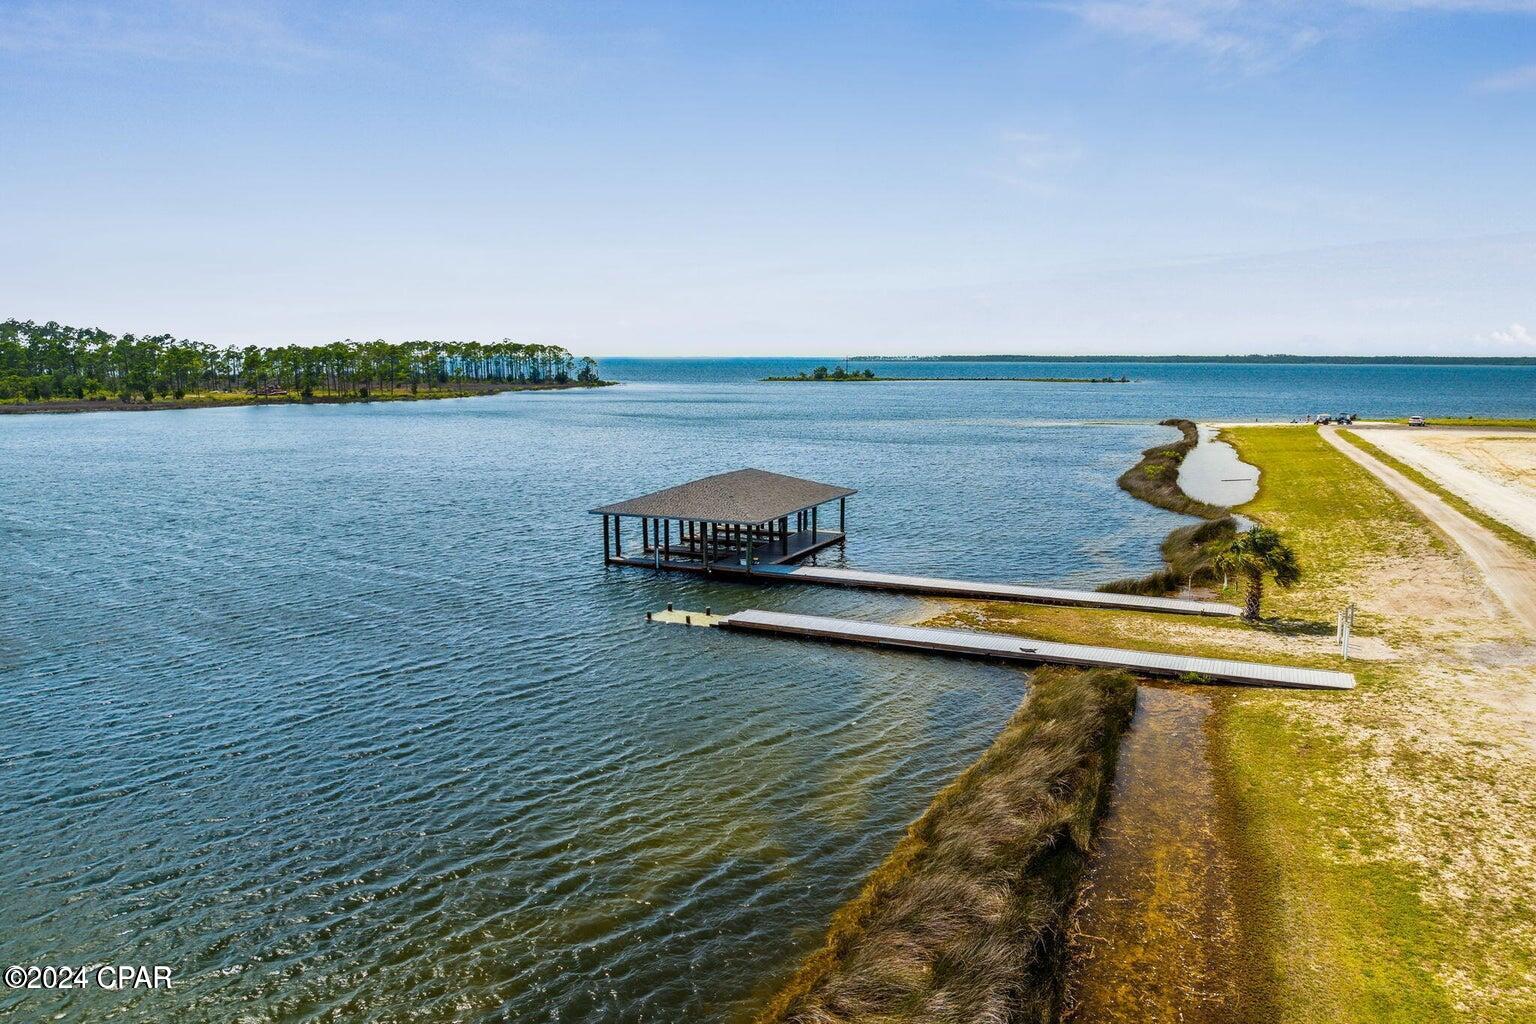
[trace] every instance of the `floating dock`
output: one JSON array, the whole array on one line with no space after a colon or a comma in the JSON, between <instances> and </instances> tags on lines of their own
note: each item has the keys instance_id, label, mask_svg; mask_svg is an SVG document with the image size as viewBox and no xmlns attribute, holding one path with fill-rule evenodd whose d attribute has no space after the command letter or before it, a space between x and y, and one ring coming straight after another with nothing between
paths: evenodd
<instances>
[{"instance_id":1,"label":"floating dock","mask_svg":"<svg viewBox=\"0 0 1536 1024\"><path fill-rule=\"evenodd\" d=\"M966 598L996 599L1026 603L1063 605L1238 618L1242 613L1242 608L1225 603L1077 590L959 580L807 565L756 566L751 575L790 581Z\"/></svg>"},{"instance_id":2,"label":"floating dock","mask_svg":"<svg viewBox=\"0 0 1536 1024\"><path fill-rule=\"evenodd\" d=\"M1004 659L1024 663L1124 669L1143 675L1257 686L1334 690L1354 689L1354 675L1344 672L1035 640L1013 635L902 625L750 609L724 616L708 616L708 624L724 629L897 648L950 655Z\"/></svg>"},{"instance_id":3,"label":"floating dock","mask_svg":"<svg viewBox=\"0 0 1536 1024\"><path fill-rule=\"evenodd\" d=\"M655 570L689 572L741 582L780 582L839 586L960 598L998 600L1027 603L1218 617L1240 617L1243 609L1231 604L1210 601L1117 594L1104 592L949 579L810 565L778 564L755 564L750 572L741 564L714 562L707 566L696 560L650 556L612 558L609 563Z\"/></svg>"}]
</instances>

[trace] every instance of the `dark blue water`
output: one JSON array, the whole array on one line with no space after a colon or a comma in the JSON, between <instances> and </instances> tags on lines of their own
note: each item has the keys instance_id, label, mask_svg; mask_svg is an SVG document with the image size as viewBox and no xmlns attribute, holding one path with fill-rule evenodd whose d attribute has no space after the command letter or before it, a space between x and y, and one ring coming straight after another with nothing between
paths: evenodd
<instances>
[{"instance_id":1,"label":"dark blue water","mask_svg":"<svg viewBox=\"0 0 1536 1024\"><path fill-rule=\"evenodd\" d=\"M885 618L921 615L917 601L815 588L755 589L604 567L594 506L710 472L750 465L850 485L848 561L872 568L1084 585L1153 568L1157 542L1177 519L1119 493L1113 477L1167 430L1146 421L1179 412L1226 419L1338 407L1374 412L1495 411L1475 404L1505 390L1510 371L1332 369L1301 387L1283 383L1308 368L1129 368L1130 386L988 384L763 385L755 365L613 362L605 370L636 383L590 393L520 394L415 404L0 417L0 964L168 964L175 970L172 992L0 993L0 1019L171 1021L711 1021L727 1019L791 967L934 791L985 747L1028 683L1012 669L653 625L642 614L663 605L780 608ZM1497 407L1501 414L1536 415L1530 392Z\"/></svg>"},{"instance_id":2,"label":"dark blue water","mask_svg":"<svg viewBox=\"0 0 1536 1024\"><path fill-rule=\"evenodd\" d=\"M1048 417L1075 419L1118 418L1159 420L1175 414L1202 419L1293 419L1321 412L1349 412L1380 418L1416 415L1529 417L1536 414L1536 366L1287 364L1279 365L1107 362L1085 363L866 361L825 358L744 358L712 360L676 359L608 359L601 364L606 375L634 382L718 384L754 382L765 376L787 376L842 364L855 371L872 370L881 377L1130 377L1131 385L1105 386L1020 383L977 386L969 383L963 395L943 394L943 382L874 382L870 386L905 395L914 388L930 402L966 404L975 401ZM809 388L826 384L776 384L776 388Z\"/></svg>"}]
</instances>

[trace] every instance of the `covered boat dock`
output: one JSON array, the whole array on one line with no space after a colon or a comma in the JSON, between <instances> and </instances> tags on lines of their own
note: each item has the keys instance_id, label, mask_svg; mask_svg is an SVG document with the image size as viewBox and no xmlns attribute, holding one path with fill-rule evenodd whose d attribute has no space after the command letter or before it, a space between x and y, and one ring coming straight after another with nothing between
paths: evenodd
<instances>
[{"instance_id":1,"label":"covered boat dock","mask_svg":"<svg viewBox=\"0 0 1536 1024\"><path fill-rule=\"evenodd\" d=\"M604 563L690 571L734 571L752 574L754 566L792 563L845 540L847 498L857 490L749 468L718 474L589 511L603 517ZM820 509L836 501L837 530L822 529ZM640 543L625 550L625 521L640 521Z\"/></svg>"}]
</instances>

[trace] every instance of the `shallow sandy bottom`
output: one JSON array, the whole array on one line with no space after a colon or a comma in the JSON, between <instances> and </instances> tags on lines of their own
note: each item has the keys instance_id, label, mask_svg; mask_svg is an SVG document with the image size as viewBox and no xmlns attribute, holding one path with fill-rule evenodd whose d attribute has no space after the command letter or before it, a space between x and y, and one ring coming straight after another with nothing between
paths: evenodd
<instances>
[{"instance_id":1,"label":"shallow sandy bottom","mask_svg":"<svg viewBox=\"0 0 1536 1024\"><path fill-rule=\"evenodd\" d=\"M1503 430L1369 428L1359 431L1360 435L1400 461L1409 464L1481 510L1529 536L1536 538L1536 432Z\"/></svg>"},{"instance_id":2,"label":"shallow sandy bottom","mask_svg":"<svg viewBox=\"0 0 1536 1024\"><path fill-rule=\"evenodd\" d=\"M1221 506L1234 507L1252 500L1257 492L1259 481L1259 470L1241 461L1232 446L1216 438L1216 429L1202 423L1198 426L1199 442L1188 454L1179 466L1178 481L1181 490L1198 500Z\"/></svg>"}]
</instances>

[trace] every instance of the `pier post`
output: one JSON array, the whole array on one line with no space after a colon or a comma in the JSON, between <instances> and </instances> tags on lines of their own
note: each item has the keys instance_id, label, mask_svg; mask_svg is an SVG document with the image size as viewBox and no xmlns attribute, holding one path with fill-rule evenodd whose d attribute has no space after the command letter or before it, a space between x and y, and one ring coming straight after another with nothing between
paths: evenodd
<instances>
[{"instance_id":1,"label":"pier post","mask_svg":"<svg viewBox=\"0 0 1536 1024\"><path fill-rule=\"evenodd\" d=\"M746 571L750 575L752 566L753 542L755 531L755 527L748 527L746 538Z\"/></svg>"},{"instance_id":2,"label":"pier post","mask_svg":"<svg viewBox=\"0 0 1536 1024\"><path fill-rule=\"evenodd\" d=\"M846 497L839 498L839 532L846 534Z\"/></svg>"},{"instance_id":3,"label":"pier post","mask_svg":"<svg viewBox=\"0 0 1536 1024\"><path fill-rule=\"evenodd\" d=\"M810 529L812 536L812 544L816 543L819 539L817 531L818 527L818 514L819 508L813 507L810 512Z\"/></svg>"},{"instance_id":4,"label":"pier post","mask_svg":"<svg viewBox=\"0 0 1536 1024\"><path fill-rule=\"evenodd\" d=\"M602 523L603 529L604 557L605 565L610 563L612 559L611 552L610 517L604 514Z\"/></svg>"}]
</instances>

